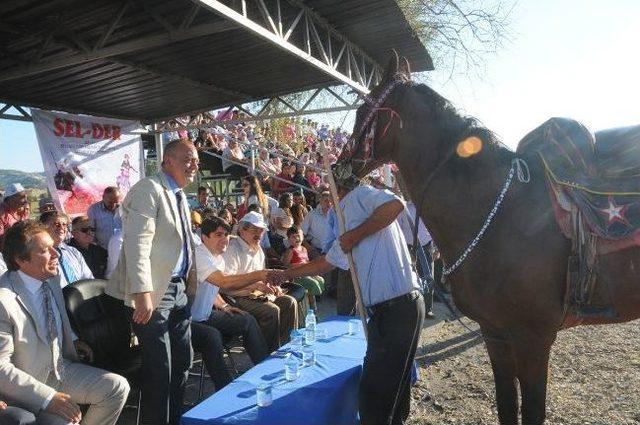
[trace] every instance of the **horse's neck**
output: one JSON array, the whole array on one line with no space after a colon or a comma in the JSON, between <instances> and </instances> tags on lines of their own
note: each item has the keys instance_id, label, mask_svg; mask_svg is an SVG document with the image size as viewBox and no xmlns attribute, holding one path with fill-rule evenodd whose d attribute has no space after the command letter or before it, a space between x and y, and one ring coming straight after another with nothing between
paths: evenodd
<instances>
[{"instance_id":1,"label":"horse's neck","mask_svg":"<svg viewBox=\"0 0 640 425\"><path fill-rule=\"evenodd\" d=\"M493 149L487 149L478 157L469 159L475 166L465 168L465 172L461 173L458 166L460 159L452 157L446 160L445 154L426 163L414 158L427 158L427 155L412 154L399 159L398 164L412 199L420 208L420 214L446 260L451 261L461 253L481 228L504 182L509 166L499 159L499 153ZM443 165L438 167L444 161Z\"/></svg>"}]
</instances>

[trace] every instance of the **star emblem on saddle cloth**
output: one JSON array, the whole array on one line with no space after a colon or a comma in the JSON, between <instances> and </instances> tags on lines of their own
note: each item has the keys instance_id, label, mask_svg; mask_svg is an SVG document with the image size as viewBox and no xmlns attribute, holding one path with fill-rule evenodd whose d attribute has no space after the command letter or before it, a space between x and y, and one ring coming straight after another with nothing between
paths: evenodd
<instances>
[{"instance_id":1,"label":"star emblem on saddle cloth","mask_svg":"<svg viewBox=\"0 0 640 425\"><path fill-rule=\"evenodd\" d=\"M609 196L608 200L608 204L607 208L600 209L601 213L602 213L608 218L607 227L609 227L615 222L619 222L625 225L630 226L630 224L624 215L630 204L622 205L617 205L613 197Z\"/></svg>"}]
</instances>

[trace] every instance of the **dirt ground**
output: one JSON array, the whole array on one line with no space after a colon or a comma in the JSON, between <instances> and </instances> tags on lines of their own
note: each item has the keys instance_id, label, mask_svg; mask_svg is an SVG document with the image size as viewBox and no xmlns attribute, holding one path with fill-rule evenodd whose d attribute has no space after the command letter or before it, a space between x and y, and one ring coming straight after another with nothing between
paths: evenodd
<instances>
[{"instance_id":1,"label":"dirt ground","mask_svg":"<svg viewBox=\"0 0 640 425\"><path fill-rule=\"evenodd\" d=\"M640 353L638 349L640 334L639 321L617 325L580 327L561 332L552 350L547 401L547 424L640 424ZM497 414L492 373L487 353L482 340L456 322L440 321L423 330L418 356L422 376L412 393L412 412L409 424L497 424ZM474 323L462 318L473 329L477 329Z\"/></svg>"}]
</instances>

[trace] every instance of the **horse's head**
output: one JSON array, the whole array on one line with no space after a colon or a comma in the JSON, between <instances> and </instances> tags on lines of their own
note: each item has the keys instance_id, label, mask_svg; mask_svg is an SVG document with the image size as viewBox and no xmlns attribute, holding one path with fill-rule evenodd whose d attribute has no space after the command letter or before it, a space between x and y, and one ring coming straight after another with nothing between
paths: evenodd
<instances>
[{"instance_id":1,"label":"horse's head","mask_svg":"<svg viewBox=\"0 0 640 425\"><path fill-rule=\"evenodd\" d=\"M412 84L408 62L404 58L402 65L396 52L394 51L381 82L365 97L365 102L358 108L351 138L345 146L338 160L338 169L342 168L343 172L351 172L358 177L361 178L391 159L397 134L402 125L401 119L394 107L395 89L399 86Z\"/></svg>"}]
</instances>

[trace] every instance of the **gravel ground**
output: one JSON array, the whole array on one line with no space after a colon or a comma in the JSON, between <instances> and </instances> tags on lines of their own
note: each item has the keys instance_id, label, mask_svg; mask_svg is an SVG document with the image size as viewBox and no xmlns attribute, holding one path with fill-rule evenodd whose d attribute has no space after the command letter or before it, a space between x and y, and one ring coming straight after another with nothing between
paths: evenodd
<instances>
[{"instance_id":1,"label":"gravel ground","mask_svg":"<svg viewBox=\"0 0 640 425\"><path fill-rule=\"evenodd\" d=\"M640 353L637 348L640 335L639 321L618 325L577 327L560 333L552 351L547 402L547 424L640 424ZM488 356L482 340L456 322L441 322L423 330L418 355L422 378L413 390L411 424L494 424L498 421L495 400L493 378Z\"/></svg>"}]
</instances>

